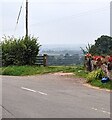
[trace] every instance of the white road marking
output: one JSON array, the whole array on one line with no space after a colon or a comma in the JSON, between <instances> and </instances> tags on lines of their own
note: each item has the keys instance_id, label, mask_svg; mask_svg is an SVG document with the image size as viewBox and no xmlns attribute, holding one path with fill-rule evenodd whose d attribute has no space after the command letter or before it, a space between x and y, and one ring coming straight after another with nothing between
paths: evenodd
<instances>
[{"instance_id":1,"label":"white road marking","mask_svg":"<svg viewBox=\"0 0 112 120\"><path fill-rule=\"evenodd\" d=\"M20 88L31 92L36 92L36 91L28 88L22 87Z\"/></svg>"},{"instance_id":2,"label":"white road marking","mask_svg":"<svg viewBox=\"0 0 112 120\"><path fill-rule=\"evenodd\" d=\"M96 108L91 108L94 110L99 110Z\"/></svg>"},{"instance_id":3,"label":"white road marking","mask_svg":"<svg viewBox=\"0 0 112 120\"><path fill-rule=\"evenodd\" d=\"M36 91L39 93L43 95L47 95L47 93L44 93L40 91Z\"/></svg>"},{"instance_id":4,"label":"white road marking","mask_svg":"<svg viewBox=\"0 0 112 120\"><path fill-rule=\"evenodd\" d=\"M103 110L98 110L98 109L93 107L92 109L96 111L99 111L110 115L110 112L104 111L104 108L101 109Z\"/></svg>"},{"instance_id":5,"label":"white road marking","mask_svg":"<svg viewBox=\"0 0 112 120\"><path fill-rule=\"evenodd\" d=\"M110 114L110 112L105 111L101 111L105 113Z\"/></svg>"},{"instance_id":6,"label":"white road marking","mask_svg":"<svg viewBox=\"0 0 112 120\"><path fill-rule=\"evenodd\" d=\"M24 87L21 87L21 89L26 90L32 92L38 92L38 93L43 95L47 95L48 94L40 91L35 91L35 90Z\"/></svg>"}]
</instances>

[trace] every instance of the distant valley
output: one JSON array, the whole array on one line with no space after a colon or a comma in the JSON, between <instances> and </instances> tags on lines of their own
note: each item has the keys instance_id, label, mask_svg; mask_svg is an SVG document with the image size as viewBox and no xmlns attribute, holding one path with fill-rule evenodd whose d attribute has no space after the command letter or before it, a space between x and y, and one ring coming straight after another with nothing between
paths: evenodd
<instances>
[{"instance_id":1,"label":"distant valley","mask_svg":"<svg viewBox=\"0 0 112 120\"><path fill-rule=\"evenodd\" d=\"M40 51L39 55L47 54L48 55L47 59L48 59L47 61L48 65L76 65L83 64L83 61L84 57L83 52L82 52L80 47L85 48L85 45L42 45L40 49Z\"/></svg>"}]
</instances>

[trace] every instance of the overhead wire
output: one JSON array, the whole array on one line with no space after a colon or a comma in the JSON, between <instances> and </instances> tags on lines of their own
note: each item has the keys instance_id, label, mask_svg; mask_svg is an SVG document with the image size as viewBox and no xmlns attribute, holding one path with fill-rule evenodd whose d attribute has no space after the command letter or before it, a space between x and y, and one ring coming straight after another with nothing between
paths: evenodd
<instances>
[{"instance_id":1,"label":"overhead wire","mask_svg":"<svg viewBox=\"0 0 112 120\"><path fill-rule=\"evenodd\" d=\"M14 32L14 36L17 28L17 26L19 22L19 20L21 13L24 1L25 0L23 0L21 5L20 8L17 18L15 27Z\"/></svg>"}]
</instances>

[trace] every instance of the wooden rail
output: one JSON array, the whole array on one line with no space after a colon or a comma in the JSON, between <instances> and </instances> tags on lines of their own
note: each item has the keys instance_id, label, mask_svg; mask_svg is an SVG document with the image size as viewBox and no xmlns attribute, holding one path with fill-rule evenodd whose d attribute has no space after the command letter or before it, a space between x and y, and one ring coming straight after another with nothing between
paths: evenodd
<instances>
[{"instance_id":1,"label":"wooden rail","mask_svg":"<svg viewBox=\"0 0 112 120\"><path fill-rule=\"evenodd\" d=\"M47 66L47 55L45 54L42 56L37 56L36 59L35 65L39 65L40 67L40 65Z\"/></svg>"}]
</instances>

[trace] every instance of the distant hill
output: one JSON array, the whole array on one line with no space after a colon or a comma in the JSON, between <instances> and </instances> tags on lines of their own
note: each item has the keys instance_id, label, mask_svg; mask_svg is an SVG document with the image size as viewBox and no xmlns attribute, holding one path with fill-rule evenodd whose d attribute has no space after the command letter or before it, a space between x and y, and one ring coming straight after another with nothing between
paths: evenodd
<instances>
[{"instance_id":1,"label":"distant hill","mask_svg":"<svg viewBox=\"0 0 112 120\"><path fill-rule=\"evenodd\" d=\"M81 45L69 45L71 44L67 45L51 45L45 44L47 45L43 45L41 46L39 54L44 54L56 56L59 55L57 56L61 55L65 55L67 53L70 55L79 54L79 56L82 56L83 54L80 48L80 47L85 48L86 45L82 44L83 45L79 44Z\"/></svg>"},{"instance_id":2,"label":"distant hill","mask_svg":"<svg viewBox=\"0 0 112 120\"><path fill-rule=\"evenodd\" d=\"M69 45L65 44L61 45L63 44L45 44L41 46L40 50L43 51L44 49L44 51L48 50L46 51L51 50L59 51L66 50L74 50L78 51L76 50L80 51L80 47L86 48L84 47L87 45L83 44L74 44L76 45L72 44L67 44Z\"/></svg>"}]
</instances>

